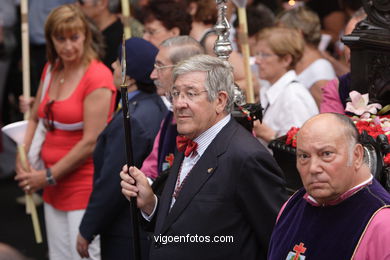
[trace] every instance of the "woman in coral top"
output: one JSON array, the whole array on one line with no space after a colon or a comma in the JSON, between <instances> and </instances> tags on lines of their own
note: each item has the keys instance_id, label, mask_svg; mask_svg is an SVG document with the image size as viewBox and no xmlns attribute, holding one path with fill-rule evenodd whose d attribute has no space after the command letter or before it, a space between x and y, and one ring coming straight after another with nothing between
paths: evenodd
<instances>
[{"instance_id":1,"label":"woman in coral top","mask_svg":"<svg viewBox=\"0 0 390 260\"><path fill-rule=\"evenodd\" d=\"M29 172L23 170L18 161L17 166L17 179L21 188L28 192L33 192L43 188L43 194L45 218L49 250L49 256L50 260L80 259L75 248L78 228L92 191L93 169L92 155L98 135L104 128L110 118L113 111L115 98L115 91L112 74L108 68L98 60L98 44L93 42L91 29L83 13L75 5L63 5L53 10L48 16L45 27L48 62L43 72L36 100L30 117L24 142L28 151L39 120L42 120L47 130L46 137L41 150L41 155L46 169L38 170L31 167ZM90 259L100 259L99 240L95 239L96 246L91 246ZM50 76L49 84L46 91L43 82Z\"/></svg>"}]
</instances>

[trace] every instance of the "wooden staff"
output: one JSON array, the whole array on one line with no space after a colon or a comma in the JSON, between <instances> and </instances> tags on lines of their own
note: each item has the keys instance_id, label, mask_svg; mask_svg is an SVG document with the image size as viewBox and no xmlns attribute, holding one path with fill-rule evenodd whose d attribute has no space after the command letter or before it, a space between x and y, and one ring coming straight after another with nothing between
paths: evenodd
<instances>
[{"instance_id":1,"label":"wooden staff","mask_svg":"<svg viewBox=\"0 0 390 260\"><path fill-rule=\"evenodd\" d=\"M38 216L35 204L32 198L32 194L26 193L26 206L28 211L31 215L34 232L36 243L42 243L42 237ZM18 148L18 152L19 156L22 166L25 171L28 171L29 169L27 162L27 158L25 150L23 145L19 143Z\"/></svg>"},{"instance_id":2,"label":"wooden staff","mask_svg":"<svg viewBox=\"0 0 390 260\"><path fill-rule=\"evenodd\" d=\"M243 55L244 61L244 66L246 78L247 86L246 98L247 103L255 103L252 76L250 65L250 53L248 39L248 31L246 11L245 7L247 0L234 0L234 2L238 8L238 13L240 33L239 35L241 50Z\"/></svg>"},{"instance_id":3,"label":"wooden staff","mask_svg":"<svg viewBox=\"0 0 390 260\"><path fill-rule=\"evenodd\" d=\"M23 96L25 100L29 100L30 96L30 77L29 54L29 38L28 15L28 0L21 0L20 4L21 8L21 28L22 50L22 60L23 82ZM24 114L24 119L28 119L29 115L29 111Z\"/></svg>"},{"instance_id":4,"label":"wooden staff","mask_svg":"<svg viewBox=\"0 0 390 260\"><path fill-rule=\"evenodd\" d=\"M128 107L128 91L127 89L128 85L126 82L126 54L125 39L125 35L123 35L122 46L121 72L122 72L121 96L123 117L124 121L125 136L126 158L128 169L130 166L134 166L131 131L131 124L130 113ZM138 214L137 201L135 197L130 197L130 211L132 226L133 244L132 242L133 250L133 259L137 260L141 260L140 249L140 239L138 218Z\"/></svg>"},{"instance_id":5,"label":"wooden staff","mask_svg":"<svg viewBox=\"0 0 390 260\"><path fill-rule=\"evenodd\" d=\"M124 27L124 31L125 39L128 39L132 37L130 22L130 9L129 0L121 0L122 10L123 21Z\"/></svg>"},{"instance_id":6,"label":"wooden staff","mask_svg":"<svg viewBox=\"0 0 390 260\"><path fill-rule=\"evenodd\" d=\"M30 77L29 54L29 39L28 16L28 0L21 0L20 4L21 8L21 21L22 55L22 60L23 82L23 96L25 100L29 100L30 96ZM35 204L32 198L32 194L26 193L25 199L26 203L26 210L27 214L31 214L32 221L35 237L36 243L42 243L42 236ZM29 170L27 162L27 158L25 150L23 144L18 144L18 154L23 167L25 171ZM24 119L27 119L29 116L29 112L24 113Z\"/></svg>"}]
</instances>

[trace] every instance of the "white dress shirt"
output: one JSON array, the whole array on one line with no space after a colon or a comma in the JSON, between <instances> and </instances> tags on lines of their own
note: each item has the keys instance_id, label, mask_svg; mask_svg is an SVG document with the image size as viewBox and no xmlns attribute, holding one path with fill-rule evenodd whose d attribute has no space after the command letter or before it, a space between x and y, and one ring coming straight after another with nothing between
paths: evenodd
<instances>
[{"instance_id":1,"label":"white dress shirt","mask_svg":"<svg viewBox=\"0 0 390 260\"><path fill-rule=\"evenodd\" d=\"M231 119L230 113L221 120L211 127L202 133L197 137L194 140L198 145L196 152L194 152L189 156L184 158L181 167L178 177L180 177L180 179L176 181L175 188L181 185L185 178L193 167L198 161L201 157L207 148L216 136L222 129ZM142 216L149 222L154 216L158 201L157 197L155 195L155 202L156 200L155 206L152 213L148 217L148 215L141 211ZM171 202L171 209L174 204L176 200L173 196Z\"/></svg>"},{"instance_id":2,"label":"white dress shirt","mask_svg":"<svg viewBox=\"0 0 390 260\"><path fill-rule=\"evenodd\" d=\"M261 89L261 104L265 109L263 119L263 123L264 123L275 131L276 131L276 138L286 134L291 127L301 127L304 122L311 117L319 113L318 108L311 94L302 84L297 81L297 77L294 70L290 70L280 78L271 86L266 86Z\"/></svg>"}]
</instances>

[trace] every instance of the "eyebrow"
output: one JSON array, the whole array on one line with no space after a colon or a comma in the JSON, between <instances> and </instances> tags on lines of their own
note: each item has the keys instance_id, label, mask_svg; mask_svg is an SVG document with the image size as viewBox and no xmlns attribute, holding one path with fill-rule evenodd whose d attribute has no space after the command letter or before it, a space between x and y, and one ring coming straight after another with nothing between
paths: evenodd
<instances>
[{"instance_id":1,"label":"eyebrow","mask_svg":"<svg viewBox=\"0 0 390 260\"><path fill-rule=\"evenodd\" d=\"M318 148L319 147L315 147L315 149L320 151L328 149L336 149L336 147L331 145L324 145L326 146L322 146ZM308 152L302 149L299 148L298 147L296 151L299 152L308 153Z\"/></svg>"},{"instance_id":2,"label":"eyebrow","mask_svg":"<svg viewBox=\"0 0 390 260\"><path fill-rule=\"evenodd\" d=\"M158 60L155 60L155 64L160 65L164 65L166 64Z\"/></svg>"},{"instance_id":3,"label":"eyebrow","mask_svg":"<svg viewBox=\"0 0 390 260\"><path fill-rule=\"evenodd\" d=\"M181 87L181 89L185 89L187 90L194 89L198 89L196 87L189 85L185 85ZM178 89L178 86L174 85L173 84L172 89Z\"/></svg>"}]
</instances>

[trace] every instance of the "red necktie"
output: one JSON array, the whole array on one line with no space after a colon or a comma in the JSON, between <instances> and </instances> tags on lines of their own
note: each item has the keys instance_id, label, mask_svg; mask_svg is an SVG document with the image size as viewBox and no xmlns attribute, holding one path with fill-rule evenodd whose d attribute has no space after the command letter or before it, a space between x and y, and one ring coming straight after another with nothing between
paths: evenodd
<instances>
[{"instance_id":1,"label":"red necktie","mask_svg":"<svg viewBox=\"0 0 390 260\"><path fill-rule=\"evenodd\" d=\"M176 139L177 148L179 152L184 152L184 154L187 158L192 152L196 151L198 144L192 140L186 137L182 136L177 136Z\"/></svg>"}]
</instances>

